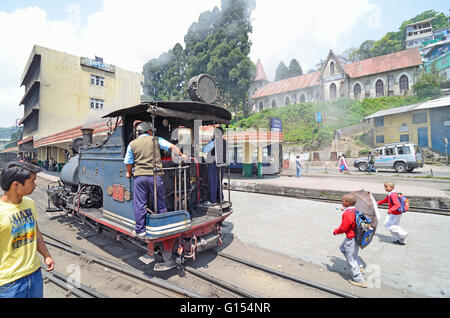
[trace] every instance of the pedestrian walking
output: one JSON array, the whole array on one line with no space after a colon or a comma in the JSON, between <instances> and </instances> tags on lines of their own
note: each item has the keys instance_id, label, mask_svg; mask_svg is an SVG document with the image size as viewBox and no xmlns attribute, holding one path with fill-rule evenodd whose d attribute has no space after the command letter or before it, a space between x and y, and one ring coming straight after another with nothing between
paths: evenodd
<instances>
[{"instance_id":1,"label":"pedestrian walking","mask_svg":"<svg viewBox=\"0 0 450 318\"><path fill-rule=\"evenodd\" d=\"M368 159L368 171L369 173L374 172L376 172L376 169L374 167L375 162L375 158L373 152L369 152Z\"/></svg>"},{"instance_id":2,"label":"pedestrian walking","mask_svg":"<svg viewBox=\"0 0 450 318\"><path fill-rule=\"evenodd\" d=\"M337 165L338 163L339 169L338 167L339 172L343 172L344 171L348 172L348 165L345 156L345 154L342 154L338 160Z\"/></svg>"},{"instance_id":3,"label":"pedestrian walking","mask_svg":"<svg viewBox=\"0 0 450 318\"><path fill-rule=\"evenodd\" d=\"M34 190L36 186L35 182L37 173L41 170L38 166L21 162L7 164L0 174L0 183L4 193L0 199L0 298L43 298L43 281L41 271L41 263L37 251L43 256L47 271L53 271L55 264L45 244L43 237L38 228L36 208L34 201L28 197Z\"/></svg>"},{"instance_id":4,"label":"pedestrian walking","mask_svg":"<svg viewBox=\"0 0 450 318\"><path fill-rule=\"evenodd\" d=\"M393 182L389 181L384 183L385 190L388 194L385 199L377 202L378 205L384 204L388 204L389 206L386 219L384 223L385 226L390 232L395 239L394 244L405 245L406 243L406 238L409 234L405 230L400 227L400 222L402 214L399 210L401 206L399 199L399 195L394 191L395 185Z\"/></svg>"},{"instance_id":5,"label":"pedestrian walking","mask_svg":"<svg viewBox=\"0 0 450 318\"><path fill-rule=\"evenodd\" d=\"M362 274L364 267L363 263L358 255L359 247L355 239L356 231L356 210L355 205L357 200L354 194L349 193L344 195L342 198L342 206L341 211L343 211L341 224L338 228L334 229L333 234L336 235L345 233L346 236L343 242L340 246L340 251L343 253L350 268L352 279L348 281L354 285L365 288L367 287L365 280Z\"/></svg>"},{"instance_id":6,"label":"pedestrian walking","mask_svg":"<svg viewBox=\"0 0 450 318\"><path fill-rule=\"evenodd\" d=\"M298 154L296 157L296 176L297 178L301 177L301 170L302 166L301 162L300 157Z\"/></svg>"}]
</instances>

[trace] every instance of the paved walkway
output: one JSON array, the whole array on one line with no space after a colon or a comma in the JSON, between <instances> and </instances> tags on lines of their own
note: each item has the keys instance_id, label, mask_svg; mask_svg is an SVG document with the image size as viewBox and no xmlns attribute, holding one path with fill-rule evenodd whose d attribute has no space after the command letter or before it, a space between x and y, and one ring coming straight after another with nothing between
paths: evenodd
<instances>
[{"instance_id":1,"label":"paved walkway","mask_svg":"<svg viewBox=\"0 0 450 318\"><path fill-rule=\"evenodd\" d=\"M305 175L299 178L284 176L266 176L262 179L254 178L244 178L238 175L234 174L231 179L231 183L236 182L244 183L265 184L275 186L295 187L308 189L321 190L348 191L354 191L363 189L372 193L383 194L385 193L383 185L385 181L392 180L396 185L396 191L411 196L441 197L450 198L450 181L433 180L403 179L391 177L353 176L331 176L316 174Z\"/></svg>"}]
</instances>

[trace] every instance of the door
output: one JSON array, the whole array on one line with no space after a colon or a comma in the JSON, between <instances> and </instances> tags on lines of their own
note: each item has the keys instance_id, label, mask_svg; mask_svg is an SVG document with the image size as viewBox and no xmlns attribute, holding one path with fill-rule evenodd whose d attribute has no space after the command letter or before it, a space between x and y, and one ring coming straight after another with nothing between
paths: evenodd
<instances>
[{"instance_id":1,"label":"door","mask_svg":"<svg viewBox=\"0 0 450 318\"><path fill-rule=\"evenodd\" d=\"M422 128L418 128L418 143L420 147L423 147L428 148L428 128L426 127L420 127Z\"/></svg>"}]
</instances>

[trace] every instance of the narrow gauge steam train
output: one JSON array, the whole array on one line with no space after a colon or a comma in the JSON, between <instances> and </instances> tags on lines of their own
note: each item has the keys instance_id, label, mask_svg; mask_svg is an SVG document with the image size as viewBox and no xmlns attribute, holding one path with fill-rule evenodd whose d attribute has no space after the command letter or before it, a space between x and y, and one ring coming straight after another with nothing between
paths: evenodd
<instances>
[{"instance_id":1,"label":"narrow gauge steam train","mask_svg":"<svg viewBox=\"0 0 450 318\"><path fill-rule=\"evenodd\" d=\"M58 209L79 217L95 225L99 233L103 229L115 231L118 238L122 235L131 236L135 223L133 209L133 178L126 178L126 168L124 158L128 144L135 138L135 126L142 121L153 122L153 136L161 137L179 146L184 143L183 152L193 154L202 146L193 142L200 120L202 125L230 124L231 116L230 112L219 106L212 104L217 96L217 87L213 77L203 74L191 79L189 87L189 95L193 101L179 102L149 102L115 111L103 117L115 118L115 126L104 141L92 144L92 129L82 129L83 137L78 153L72 157L62 169L59 181L48 185L49 212L54 211L50 206L50 201ZM232 212L229 189L227 201L221 199L218 205L204 204L208 199L208 185L206 164L192 156L188 162L177 162L176 158L161 150L163 176L167 213L156 214L150 209L156 198L149 198L146 220L146 239L134 238L147 244L149 258L153 259L155 253L161 254L163 262L155 263L154 271L162 271L177 267L181 268L186 258L195 258L196 254L221 244L221 224ZM218 160L219 171L227 170L228 163ZM178 133L177 140L173 140L174 131ZM223 183L219 182L221 192ZM155 165L154 171L158 170Z\"/></svg>"}]
</instances>

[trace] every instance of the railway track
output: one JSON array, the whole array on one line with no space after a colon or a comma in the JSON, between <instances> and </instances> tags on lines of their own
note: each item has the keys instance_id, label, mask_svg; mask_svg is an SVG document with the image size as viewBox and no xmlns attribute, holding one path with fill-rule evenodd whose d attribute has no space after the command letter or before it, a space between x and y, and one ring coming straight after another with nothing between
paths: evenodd
<instances>
[{"instance_id":1,"label":"railway track","mask_svg":"<svg viewBox=\"0 0 450 318\"><path fill-rule=\"evenodd\" d=\"M263 297L252 291L257 289L253 288L247 289L243 287L238 283L231 282L226 279L221 279L202 270L188 266L183 267L188 275L194 276L211 285L210 289L214 291L204 294L196 293L184 287L179 286L157 277L147 275L142 271L130 266L123 265L87 250L79 247L65 240L45 232L40 229L45 238L47 245L55 249L69 253L77 258L72 263L80 263L88 267L96 264L101 267L110 269L109 277L120 275L127 280L139 287L129 287L130 290L140 291L144 288L152 290L156 290L157 297L183 297L192 298L229 297L259 298ZM216 256L241 264L257 272L262 272L294 283L304 285L310 288L322 292L325 297L334 296L348 298L355 298L356 296L294 276L259 265L235 256L232 256L222 252L213 252ZM71 287L72 294L82 297L96 297L91 293ZM55 277L49 277L48 280L54 280L56 284L67 286L67 279L60 274ZM108 289L103 293L99 293L102 297L109 297ZM142 250L146 250L145 246L141 246L135 242L131 242L135 245L138 245ZM37 207L44 211L46 209L36 203ZM133 251L126 250L127 253L133 254ZM140 297L152 297L141 294Z\"/></svg>"},{"instance_id":2,"label":"railway track","mask_svg":"<svg viewBox=\"0 0 450 318\"><path fill-rule=\"evenodd\" d=\"M256 192L252 191L238 190L235 189L230 191L232 191L248 193L259 194L269 195L283 197L288 197L295 198L303 200L308 200L321 202L342 204L342 199L336 199L323 197L305 196L293 195L279 194L275 194L271 192L266 193L261 191ZM410 206L408 212L412 212L432 214L450 216L450 209L441 209L437 208L425 207ZM223 188L226 189L226 187Z\"/></svg>"}]
</instances>

